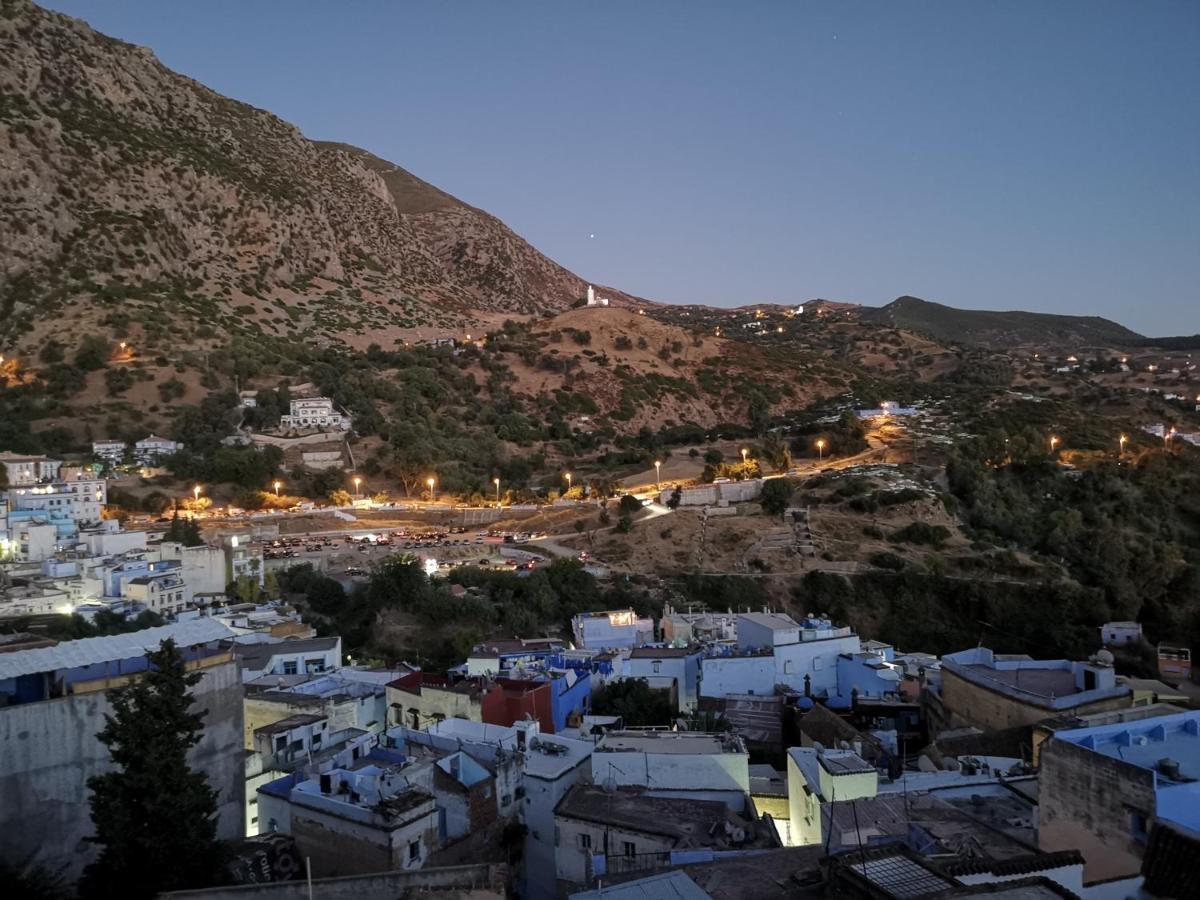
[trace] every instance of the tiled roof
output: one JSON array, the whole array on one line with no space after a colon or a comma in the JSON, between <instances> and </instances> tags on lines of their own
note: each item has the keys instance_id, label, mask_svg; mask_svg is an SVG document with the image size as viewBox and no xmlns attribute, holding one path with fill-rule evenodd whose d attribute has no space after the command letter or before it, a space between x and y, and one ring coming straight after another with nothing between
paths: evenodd
<instances>
[{"instance_id":1,"label":"tiled roof","mask_svg":"<svg viewBox=\"0 0 1200 900\"><path fill-rule=\"evenodd\" d=\"M132 633L64 642L51 647L0 654L0 680L44 672L74 668L141 656L147 652L158 649L161 642L169 638L182 647L192 646L232 638L233 634L226 626L210 618L201 618L190 621L141 630Z\"/></svg>"}]
</instances>

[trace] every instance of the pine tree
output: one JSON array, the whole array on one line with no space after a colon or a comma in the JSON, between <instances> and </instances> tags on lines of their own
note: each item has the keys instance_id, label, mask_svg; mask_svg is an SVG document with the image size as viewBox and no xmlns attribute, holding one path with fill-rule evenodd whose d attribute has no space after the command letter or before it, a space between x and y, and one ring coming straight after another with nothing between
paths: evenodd
<instances>
[{"instance_id":1,"label":"pine tree","mask_svg":"<svg viewBox=\"0 0 1200 900\"><path fill-rule=\"evenodd\" d=\"M204 774L190 770L186 755L200 740L204 713L190 710L195 702L190 691L202 674L186 670L183 656L170 638L148 656L152 668L138 680L109 694L113 708L97 738L109 749L116 770L88 779L95 836L88 839L102 848L98 859L86 868L79 892L84 898L113 896L114 891L131 900L154 897L158 892L211 885L220 878L220 846L216 840L217 795Z\"/></svg>"},{"instance_id":2,"label":"pine tree","mask_svg":"<svg viewBox=\"0 0 1200 900\"><path fill-rule=\"evenodd\" d=\"M184 539L184 521L180 519L177 509L173 515L168 530L164 536L164 540L169 542L182 543Z\"/></svg>"}]
</instances>

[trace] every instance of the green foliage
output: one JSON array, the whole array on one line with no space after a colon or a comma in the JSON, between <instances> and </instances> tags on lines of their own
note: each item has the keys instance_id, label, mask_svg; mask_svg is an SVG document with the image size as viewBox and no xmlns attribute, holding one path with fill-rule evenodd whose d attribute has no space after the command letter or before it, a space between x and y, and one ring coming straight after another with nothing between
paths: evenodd
<instances>
[{"instance_id":1,"label":"green foliage","mask_svg":"<svg viewBox=\"0 0 1200 900\"><path fill-rule=\"evenodd\" d=\"M618 504L618 512L624 516L630 517L640 512L642 508L641 503L636 497L631 494L627 494L622 496Z\"/></svg>"},{"instance_id":2,"label":"green foliage","mask_svg":"<svg viewBox=\"0 0 1200 900\"><path fill-rule=\"evenodd\" d=\"M176 512L173 516L169 527L164 536L164 540L181 543L187 547L204 545L204 541L197 521L191 517L183 518Z\"/></svg>"},{"instance_id":3,"label":"green foliage","mask_svg":"<svg viewBox=\"0 0 1200 900\"><path fill-rule=\"evenodd\" d=\"M762 491L759 498L763 511L770 515L782 515L790 505L796 485L793 480L785 478L775 478L764 481Z\"/></svg>"},{"instance_id":4,"label":"green foliage","mask_svg":"<svg viewBox=\"0 0 1200 900\"><path fill-rule=\"evenodd\" d=\"M895 554L885 551L881 551L872 554L869 558L869 562L873 565L879 568L898 571L904 569L906 564L903 558Z\"/></svg>"},{"instance_id":5,"label":"green foliage","mask_svg":"<svg viewBox=\"0 0 1200 900\"><path fill-rule=\"evenodd\" d=\"M82 897L110 897L113 885L120 885L123 896L147 900L165 891L208 886L220 881L221 852L216 837L218 795L202 773L191 771L186 755L201 739L204 713L193 711L192 690L203 674L187 671L182 655L170 639L148 655L151 669L129 685L109 692L112 709L96 738L107 747L116 769L88 779L95 836L87 839L101 847L98 859L86 868L80 887Z\"/></svg>"},{"instance_id":6,"label":"green foliage","mask_svg":"<svg viewBox=\"0 0 1200 900\"><path fill-rule=\"evenodd\" d=\"M645 680L628 678L617 681L610 681L593 694L592 711L594 715L620 716L627 727L665 726L672 722L674 714L668 691L651 688Z\"/></svg>"},{"instance_id":7,"label":"green foliage","mask_svg":"<svg viewBox=\"0 0 1200 900\"><path fill-rule=\"evenodd\" d=\"M76 367L85 371L91 371L104 368L107 364L110 353L109 343L103 336L95 334L89 334L84 336L76 352L74 360Z\"/></svg>"},{"instance_id":8,"label":"green foliage","mask_svg":"<svg viewBox=\"0 0 1200 900\"><path fill-rule=\"evenodd\" d=\"M951 537L951 531L943 525L932 525L919 521L915 521L891 534L889 540L894 543L907 543L940 547Z\"/></svg>"}]
</instances>

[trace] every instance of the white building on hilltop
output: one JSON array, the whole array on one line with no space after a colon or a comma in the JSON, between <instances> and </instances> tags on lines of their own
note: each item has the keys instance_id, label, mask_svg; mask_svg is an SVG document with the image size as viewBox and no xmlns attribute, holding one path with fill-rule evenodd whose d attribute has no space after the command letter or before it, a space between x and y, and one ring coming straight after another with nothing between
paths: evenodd
<instances>
[{"instance_id":1,"label":"white building on hilltop","mask_svg":"<svg viewBox=\"0 0 1200 900\"><path fill-rule=\"evenodd\" d=\"M152 434L136 442L134 454L138 462L143 465L150 465L157 464L164 457L183 450L184 446L182 443Z\"/></svg>"},{"instance_id":2,"label":"white building on hilltop","mask_svg":"<svg viewBox=\"0 0 1200 900\"><path fill-rule=\"evenodd\" d=\"M342 415L335 410L331 399L323 397L295 399L290 400L290 414L281 416L280 425L281 429L310 428L348 430L351 424L349 417Z\"/></svg>"},{"instance_id":3,"label":"white building on hilltop","mask_svg":"<svg viewBox=\"0 0 1200 900\"><path fill-rule=\"evenodd\" d=\"M111 465L119 465L123 460L126 448L125 442L120 440L104 440L92 442L93 456Z\"/></svg>"},{"instance_id":4,"label":"white building on hilltop","mask_svg":"<svg viewBox=\"0 0 1200 900\"><path fill-rule=\"evenodd\" d=\"M587 290L587 295L586 306L591 307L600 306L605 307L609 306L610 302L608 298L602 297L597 297L594 287L589 284Z\"/></svg>"}]
</instances>

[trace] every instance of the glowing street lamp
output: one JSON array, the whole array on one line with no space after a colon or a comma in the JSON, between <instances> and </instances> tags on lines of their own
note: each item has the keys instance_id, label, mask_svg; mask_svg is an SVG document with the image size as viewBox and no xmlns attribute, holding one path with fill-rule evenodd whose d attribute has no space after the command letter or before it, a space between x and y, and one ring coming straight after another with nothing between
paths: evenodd
<instances>
[{"instance_id":1,"label":"glowing street lamp","mask_svg":"<svg viewBox=\"0 0 1200 900\"><path fill-rule=\"evenodd\" d=\"M497 503L501 502L500 501L500 477L494 477L493 482L495 486Z\"/></svg>"},{"instance_id":2,"label":"glowing street lamp","mask_svg":"<svg viewBox=\"0 0 1200 900\"><path fill-rule=\"evenodd\" d=\"M660 480L662 460L655 460L654 464L656 472L656 489L661 491L661 485Z\"/></svg>"},{"instance_id":3,"label":"glowing street lamp","mask_svg":"<svg viewBox=\"0 0 1200 900\"><path fill-rule=\"evenodd\" d=\"M1060 439L1056 436L1051 436L1049 440L1049 445L1051 453L1053 453L1060 442Z\"/></svg>"},{"instance_id":4,"label":"glowing street lamp","mask_svg":"<svg viewBox=\"0 0 1200 900\"><path fill-rule=\"evenodd\" d=\"M277 480L273 484L274 490L277 497L280 495L281 481Z\"/></svg>"},{"instance_id":5,"label":"glowing street lamp","mask_svg":"<svg viewBox=\"0 0 1200 900\"><path fill-rule=\"evenodd\" d=\"M746 465L748 461L748 454L749 452L748 448L742 448L741 453L743 460L743 465Z\"/></svg>"},{"instance_id":6,"label":"glowing street lamp","mask_svg":"<svg viewBox=\"0 0 1200 900\"><path fill-rule=\"evenodd\" d=\"M816 442L816 446L818 450L819 454L819 461L823 461L823 450L827 442L823 439L818 439Z\"/></svg>"},{"instance_id":7,"label":"glowing street lamp","mask_svg":"<svg viewBox=\"0 0 1200 900\"><path fill-rule=\"evenodd\" d=\"M1119 438L1119 452L1123 454L1125 444L1128 442L1128 437L1122 433Z\"/></svg>"},{"instance_id":8,"label":"glowing street lamp","mask_svg":"<svg viewBox=\"0 0 1200 900\"><path fill-rule=\"evenodd\" d=\"M201 486L198 484L193 487L194 502L195 500L197 503L202 490Z\"/></svg>"},{"instance_id":9,"label":"glowing street lamp","mask_svg":"<svg viewBox=\"0 0 1200 900\"><path fill-rule=\"evenodd\" d=\"M436 479L433 477L429 477L426 482L428 486L430 493L430 501L433 502L436 496L434 490L435 492Z\"/></svg>"},{"instance_id":10,"label":"glowing street lamp","mask_svg":"<svg viewBox=\"0 0 1200 900\"><path fill-rule=\"evenodd\" d=\"M359 500L360 494L360 486L362 481L361 477L355 477L353 481L355 488L355 498Z\"/></svg>"},{"instance_id":11,"label":"glowing street lamp","mask_svg":"<svg viewBox=\"0 0 1200 900\"><path fill-rule=\"evenodd\" d=\"M1164 434L1164 445L1168 445L1177 433L1177 429L1173 426Z\"/></svg>"},{"instance_id":12,"label":"glowing street lamp","mask_svg":"<svg viewBox=\"0 0 1200 900\"><path fill-rule=\"evenodd\" d=\"M569 493L571 489L572 481L572 474L569 472L565 472L564 475L567 485L567 492Z\"/></svg>"}]
</instances>

